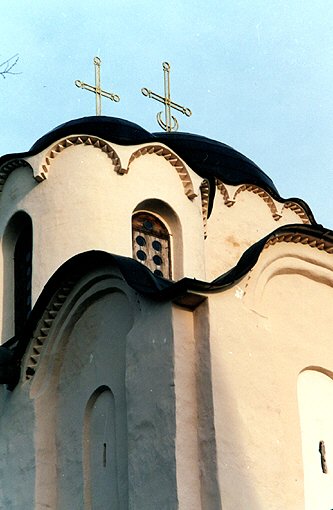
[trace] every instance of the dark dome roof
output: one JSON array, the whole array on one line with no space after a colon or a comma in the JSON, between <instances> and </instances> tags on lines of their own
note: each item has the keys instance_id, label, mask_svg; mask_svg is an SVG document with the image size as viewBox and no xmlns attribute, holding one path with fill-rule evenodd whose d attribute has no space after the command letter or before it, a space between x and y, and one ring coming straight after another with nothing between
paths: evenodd
<instances>
[{"instance_id":1,"label":"dark dome roof","mask_svg":"<svg viewBox=\"0 0 333 510\"><path fill-rule=\"evenodd\" d=\"M152 141L153 135L136 124L132 122L119 118L103 116L92 116L72 120L58 126L43 136L31 147L30 151L35 153L42 150L58 139L63 137L75 134L84 134L97 136L111 142L117 143L123 145L127 145L144 143Z\"/></svg>"},{"instance_id":2,"label":"dark dome roof","mask_svg":"<svg viewBox=\"0 0 333 510\"><path fill-rule=\"evenodd\" d=\"M227 184L235 185L240 184L254 184L271 190L273 194L278 195L278 191L275 187L273 182L255 163L245 156L231 147L223 143L199 135L179 132L172 133L154 133L155 137L176 152L181 158L185 160L194 171L204 178L215 177L221 180Z\"/></svg>"},{"instance_id":3,"label":"dark dome roof","mask_svg":"<svg viewBox=\"0 0 333 510\"><path fill-rule=\"evenodd\" d=\"M57 127L36 141L29 152L5 155L0 158L0 166L10 160L34 155L45 149L50 145L61 138L75 134L97 136L111 142L123 145L129 145L159 142L166 145L180 156L198 175L209 180L211 186L209 212L212 208L215 190L215 177L230 185L253 184L262 188L278 200L283 201L272 181L257 165L245 156L226 144L198 135L188 133L176 132L167 133L163 132L157 133L150 133L135 123L114 117L100 116L92 116L72 120ZM311 211L306 203L299 199L292 198L287 200L292 200L298 203L304 208L311 219L315 222Z\"/></svg>"},{"instance_id":4,"label":"dark dome roof","mask_svg":"<svg viewBox=\"0 0 333 510\"><path fill-rule=\"evenodd\" d=\"M69 121L57 127L38 140L31 148L30 153L39 152L60 138L74 134L82 134L98 136L108 141L124 145L159 142L168 146L187 162L191 168L203 178L217 177L229 184L241 184L245 183L268 187L274 192L278 193L271 179L253 162L226 144L194 134L173 132L169 133L150 133L138 125L123 119L103 116L93 116Z\"/></svg>"}]
</instances>

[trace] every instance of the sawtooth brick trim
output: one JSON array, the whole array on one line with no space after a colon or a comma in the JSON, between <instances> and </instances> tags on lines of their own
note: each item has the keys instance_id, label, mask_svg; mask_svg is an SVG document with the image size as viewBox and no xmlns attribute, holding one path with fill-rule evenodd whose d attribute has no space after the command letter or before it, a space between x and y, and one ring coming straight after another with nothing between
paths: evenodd
<instances>
[{"instance_id":1,"label":"sawtooth brick trim","mask_svg":"<svg viewBox=\"0 0 333 510\"><path fill-rule=\"evenodd\" d=\"M282 214L284 209L290 209L297 214L304 224L311 224L311 222L308 216L303 208L298 204L294 202L290 201L284 204L282 210Z\"/></svg>"},{"instance_id":2,"label":"sawtooth brick trim","mask_svg":"<svg viewBox=\"0 0 333 510\"><path fill-rule=\"evenodd\" d=\"M312 224L306 212L302 206L296 202L290 201L285 202L282 207L280 214L272 197L264 190L258 186L254 185L245 184L238 187L234 194L232 199L230 196L227 188L223 182L217 179L216 180L216 184L217 188L220 192L223 197L225 206L229 207L233 206L236 201L237 196L241 193L245 191L251 192L257 195L264 200L264 201L268 206L275 221L277 221L283 217L283 211L286 209L290 209L301 219L302 223L307 224Z\"/></svg>"},{"instance_id":3,"label":"sawtooth brick trim","mask_svg":"<svg viewBox=\"0 0 333 510\"><path fill-rule=\"evenodd\" d=\"M251 192L257 195L264 200L264 201L268 206L271 212L272 216L275 221L277 221L281 218L281 214L278 213L276 206L272 198L266 191L259 187L255 185L244 184L238 188L234 194L233 200L235 201L237 195L245 191Z\"/></svg>"},{"instance_id":4,"label":"sawtooth brick trim","mask_svg":"<svg viewBox=\"0 0 333 510\"><path fill-rule=\"evenodd\" d=\"M217 179L216 180L216 184L217 188L220 192L224 200L224 204L228 207L231 207L235 202L235 200L232 200L230 197L227 189L223 182Z\"/></svg>"},{"instance_id":5,"label":"sawtooth brick trim","mask_svg":"<svg viewBox=\"0 0 333 510\"><path fill-rule=\"evenodd\" d=\"M154 154L158 156L161 156L176 169L179 176L182 182L184 189L185 194L191 201L198 196L194 191L193 184L191 178L184 162L174 153L168 148L161 145L154 144L152 145L148 145L141 147L132 154L129 160L126 172L126 174L129 170L131 163L136 159L147 154Z\"/></svg>"},{"instance_id":6,"label":"sawtooth brick trim","mask_svg":"<svg viewBox=\"0 0 333 510\"><path fill-rule=\"evenodd\" d=\"M201 197L202 211L203 221L204 237L206 240L207 236L207 223L208 213L209 197L209 193L210 189L209 182L205 179L201 183L200 187Z\"/></svg>"},{"instance_id":7,"label":"sawtooth brick trim","mask_svg":"<svg viewBox=\"0 0 333 510\"><path fill-rule=\"evenodd\" d=\"M37 326L30 344L26 357L24 373L24 380L27 381L31 380L34 376L39 364L40 357L48 339L48 335L53 323L66 300L74 285L75 281L68 281L62 285L62 286L52 298Z\"/></svg>"},{"instance_id":8,"label":"sawtooth brick trim","mask_svg":"<svg viewBox=\"0 0 333 510\"><path fill-rule=\"evenodd\" d=\"M40 167L40 171L34 178L39 182L40 182L46 179L52 160L67 148L77 145L82 145L91 146L100 150L106 153L113 163L115 172L119 174L123 174L127 171L122 168L120 158L110 143L97 137L82 135L74 135L65 138L59 141L49 149Z\"/></svg>"},{"instance_id":9,"label":"sawtooth brick trim","mask_svg":"<svg viewBox=\"0 0 333 510\"><path fill-rule=\"evenodd\" d=\"M284 234L278 235L268 240L265 245L265 249L269 248L269 247L281 242L286 242L299 243L310 246L311 248L315 248L319 250L324 251L330 254L333 254L333 243L325 241L321 239L317 239L311 236L307 236L303 234L293 233L291 234Z\"/></svg>"},{"instance_id":10,"label":"sawtooth brick trim","mask_svg":"<svg viewBox=\"0 0 333 510\"><path fill-rule=\"evenodd\" d=\"M26 167L30 168L33 173L33 170L31 166L28 162L23 159L13 159L3 165L0 169L0 192L2 192L6 181L10 174L16 169L22 167Z\"/></svg>"}]
</instances>

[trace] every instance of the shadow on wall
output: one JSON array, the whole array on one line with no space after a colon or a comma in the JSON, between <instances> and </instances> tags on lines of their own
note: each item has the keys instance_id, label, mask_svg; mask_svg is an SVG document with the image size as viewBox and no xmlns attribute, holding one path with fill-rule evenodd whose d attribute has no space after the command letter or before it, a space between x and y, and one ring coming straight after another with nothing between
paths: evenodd
<instances>
[{"instance_id":1,"label":"shadow on wall","mask_svg":"<svg viewBox=\"0 0 333 510\"><path fill-rule=\"evenodd\" d=\"M217 418L214 411L214 405L212 391L212 382L208 302L205 302L195 310L195 324L198 374L197 385L198 413L198 434L200 459L201 503L203 509L218 510L232 510L236 508L250 510L267 510L260 506L251 478L251 473L248 469L246 447L241 432L243 426L237 407L237 397L229 388L226 380L224 368L221 364L217 369L220 378L219 385L219 395L223 400L222 404L223 414Z\"/></svg>"},{"instance_id":2,"label":"shadow on wall","mask_svg":"<svg viewBox=\"0 0 333 510\"><path fill-rule=\"evenodd\" d=\"M255 461L249 458L246 443L241 431L244 425L237 409L237 396L231 391L225 378L222 375L223 380L220 386L224 401L231 403L224 407L224 412L222 422L225 428L221 429L222 444L217 445L217 450L221 452L219 469L220 487L222 505L222 509L231 510L236 508L250 510L266 510L267 507L262 506L262 501L258 496L254 485L256 481L251 472L250 465ZM224 374L222 366L220 374Z\"/></svg>"}]
</instances>

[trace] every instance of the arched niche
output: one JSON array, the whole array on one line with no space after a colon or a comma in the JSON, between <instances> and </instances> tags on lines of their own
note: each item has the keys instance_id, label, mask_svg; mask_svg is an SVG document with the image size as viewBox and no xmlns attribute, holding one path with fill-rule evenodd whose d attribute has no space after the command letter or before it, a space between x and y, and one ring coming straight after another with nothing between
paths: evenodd
<instances>
[{"instance_id":1,"label":"arched niche","mask_svg":"<svg viewBox=\"0 0 333 510\"><path fill-rule=\"evenodd\" d=\"M265 300L265 293L270 284L277 278L281 277L286 278L290 276L302 276L310 281L322 284L330 288L333 284L332 264L330 259L322 256L324 254L318 250L305 245L285 242L277 246L270 246L261 253L257 263L247 275L246 294L243 301L251 308L264 315L268 313L267 308L276 308L279 296L275 296L273 301Z\"/></svg>"},{"instance_id":2,"label":"arched niche","mask_svg":"<svg viewBox=\"0 0 333 510\"><path fill-rule=\"evenodd\" d=\"M83 436L83 459L84 481L84 492L85 510L93 510L97 508L109 509L115 509L119 508L118 482L117 475L118 471L116 429L116 411L114 395L109 387L105 386L101 386L94 391L87 403L84 419Z\"/></svg>"},{"instance_id":3,"label":"arched niche","mask_svg":"<svg viewBox=\"0 0 333 510\"><path fill-rule=\"evenodd\" d=\"M31 309L32 262L33 234L32 222L30 216L22 210L13 215L7 224L2 241L3 259L3 315L2 338L5 339L11 338L14 334L18 336L22 333L25 322Z\"/></svg>"},{"instance_id":4,"label":"arched niche","mask_svg":"<svg viewBox=\"0 0 333 510\"><path fill-rule=\"evenodd\" d=\"M305 510L329 510L333 508L333 408L333 372L320 367L312 366L301 371L298 377L297 388L301 431L304 477Z\"/></svg>"},{"instance_id":5,"label":"arched niche","mask_svg":"<svg viewBox=\"0 0 333 510\"><path fill-rule=\"evenodd\" d=\"M139 213L147 213L153 215L164 226L169 235L169 250L171 273L171 278L178 281L183 275L183 240L181 223L177 214L167 203L158 199L146 199L137 205L133 212L132 218L137 217ZM134 250L134 238L133 240L133 252ZM168 278L170 275L162 275Z\"/></svg>"},{"instance_id":6,"label":"arched niche","mask_svg":"<svg viewBox=\"0 0 333 510\"><path fill-rule=\"evenodd\" d=\"M127 335L132 326L134 317L131 303L125 291L125 286L114 270L103 268L85 276L76 284L59 311L40 352L40 359L35 375L30 384L30 396L34 399L36 422L35 434L36 476L36 500L46 507L57 509L70 508L120 510L128 506L128 462L126 384L126 349ZM105 506L106 496L111 497L112 505Z\"/></svg>"}]
</instances>

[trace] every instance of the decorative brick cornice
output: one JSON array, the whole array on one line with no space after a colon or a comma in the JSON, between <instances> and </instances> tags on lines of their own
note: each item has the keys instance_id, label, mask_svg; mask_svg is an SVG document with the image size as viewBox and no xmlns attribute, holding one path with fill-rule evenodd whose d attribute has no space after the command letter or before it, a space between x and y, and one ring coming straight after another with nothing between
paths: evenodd
<instances>
[{"instance_id":1,"label":"decorative brick cornice","mask_svg":"<svg viewBox=\"0 0 333 510\"><path fill-rule=\"evenodd\" d=\"M163 157L170 164L175 168L182 182L184 189L185 195L191 200L198 196L194 191L193 184L191 178L184 162L174 153L168 148L161 145L155 144L149 144L151 145L146 145L133 152L129 160L126 173L128 172L131 164L134 160L144 155L149 154L154 154Z\"/></svg>"},{"instance_id":2,"label":"decorative brick cornice","mask_svg":"<svg viewBox=\"0 0 333 510\"><path fill-rule=\"evenodd\" d=\"M284 234L278 235L273 237L267 241L264 248L266 249L269 247L278 243L284 242L299 243L310 246L311 248L315 248L319 250L324 251L330 254L333 254L333 242L325 241L321 239L318 239L312 236L296 233L292 233L288 234Z\"/></svg>"},{"instance_id":3,"label":"decorative brick cornice","mask_svg":"<svg viewBox=\"0 0 333 510\"><path fill-rule=\"evenodd\" d=\"M123 169L120 158L110 143L100 138L86 135L74 135L65 138L59 141L48 150L40 166L40 171L34 178L39 182L46 180L52 160L56 158L59 154L69 147L80 145L89 145L106 153L113 163L115 172L121 175L128 173L131 163L137 158L146 154L155 154L164 157L176 170L182 182L186 196L192 200L198 195L195 193L191 178L184 162L175 154L166 147L154 144L144 146L135 151L130 157L127 167Z\"/></svg>"},{"instance_id":4,"label":"decorative brick cornice","mask_svg":"<svg viewBox=\"0 0 333 510\"><path fill-rule=\"evenodd\" d=\"M204 237L206 240L207 236L207 222L208 214L209 196L210 186L208 180L204 179L201 184L200 187L201 197L202 211L203 221Z\"/></svg>"},{"instance_id":5,"label":"decorative brick cornice","mask_svg":"<svg viewBox=\"0 0 333 510\"><path fill-rule=\"evenodd\" d=\"M97 137L82 135L74 135L65 138L59 141L49 149L45 156L43 161L41 164L39 173L34 178L39 182L40 182L46 179L52 160L56 158L59 154L69 147L81 145L91 146L98 149L107 154L113 163L115 172L119 174L126 173L126 170L122 168L120 159L116 152L110 143Z\"/></svg>"},{"instance_id":6,"label":"decorative brick cornice","mask_svg":"<svg viewBox=\"0 0 333 510\"><path fill-rule=\"evenodd\" d=\"M23 159L14 159L9 161L0 167L0 192L4 191L3 190L4 185L7 179L12 172L18 168L23 167L28 167L33 171L31 166L28 162Z\"/></svg>"},{"instance_id":7,"label":"decorative brick cornice","mask_svg":"<svg viewBox=\"0 0 333 510\"><path fill-rule=\"evenodd\" d=\"M48 339L49 332L58 314L66 300L74 285L75 281L66 281L54 296L45 311L36 328L27 353L24 374L24 380L31 380L37 370L41 354L46 346Z\"/></svg>"},{"instance_id":8,"label":"decorative brick cornice","mask_svg":"<svg viewBox=\"0 0 333 510\"><path fill-rule=\"evenodd\" d=\"M307 214L303 208L297 203L291 201L284 203L282 210L282 214L284 209L289 209L296 213L300 218L304 224L311 224L311 222Z\"/></svg>"},{"instance_id":9,"label":"decorative brick cornice","mask_svg":"<svg viewBox=\"0 0 333 510\"><path fill-rule=\"evenodd\" d=\"M227 207L230 207L234 205L239 194L246 191L257 195L266 203L269 208L273 218L276 222L282 218L284 209L290 209L299 217L304 224L312 224L304 208L299 204L297 202L289 201L284 202L281 208L281 212L280 213L274 200L268 192L256 185L244 184L238 187L231 197L226 185L221 181L217 179L216 184L217 188L220 192Z\"/></svg>"},{"instance_id":10,"label":"decorative brick cornice","mask_svg":"<svg viewBox=\"0 0 333 510\"><path fill-rule=\"evenodd\" d=\"M266 203L270 210L273 218L276 222L277 221L281 218L281 214L278 213L277 208L272 198L266 191L259 187L255 185L244 184L238 188L234 194L233 199L233 201L236 201L236 196L245 191L251 192L259 196Z\"/></svg>"},{"instance_id":11,"label":"decorative brick cornice","mask_svg":"<svg viewBox=\"0 0 333 510\"><path fill-rule=\"evenodd\" d=\"M223 182L217 179L216 180L216 184L217 188L220 192L224 200L224 204L228 207L230 207L236 202L230 198L228 191L226 187Z\"/></svg>"}]
</instances>

